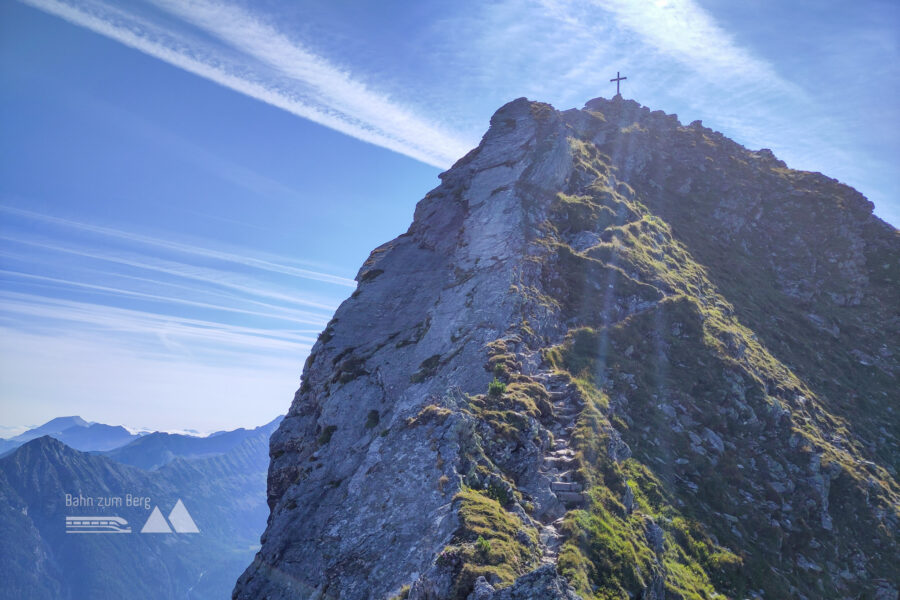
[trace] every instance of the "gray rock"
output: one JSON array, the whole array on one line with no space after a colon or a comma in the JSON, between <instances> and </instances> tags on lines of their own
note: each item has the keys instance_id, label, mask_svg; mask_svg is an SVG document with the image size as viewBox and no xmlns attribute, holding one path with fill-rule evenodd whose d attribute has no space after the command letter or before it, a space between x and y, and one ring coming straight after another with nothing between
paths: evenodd
<instances>
[{"instance_id":1,"label":"gray rock","mask_svg":"<svg viewBox=\"0 0 900 600\"><path fill-rule=\"evenodd\" d=\"M557 573L554 565L546 565L517 579L512 586L499 590L489 597L492 600L581 600L581 596L576 593L566 580Z\"/></svg>"},{"instance_id":2,"label":"gray rock","mask_svg":"<svg viewBox=\"0 0 900 600\"><path fill-rule=\"evenodd\" d=\"M645 535L649 545L657 554L661 554L664 549L664 533L661 527L651 518L647 517L644 524Z\"/></svg>"},{"instance_id":3,"label":"gray rock","mask_svg":"<svg viewBox=\"0 0 900 600\"><path fill-rule=\"evenodd\" d=\"M876 600L897 600L900 595L896 587L892 583L885 580L876 581L876 586L874 598Z\"/></svg>"},{"instance_id":4,"label":"gray rock","mask_svg":"<svg viewBox=\"0 0 900 600\"><path fill-rule=\"evenodd\" d=\"M468 597L468 600L492 600L495 596L495 589L487 581L484 576L479 576L475 583L473 591Z\"/></svg>"},{"instance_id":5,"label":"gray rock","mask_svg":"<svg viewBox=\"0 0 900 600\"><path fill-rule=\"evenodd\" d=\"M724 452L725 447L723 440L714 432L708 428L704 428L703 433L704 438L712 447L716 452L720 454Z\"/></svg>"},{"instance_id":6,"label":"gray rock","mask_svg":"<svg viewBox=\"0 0 900 600\"><path fill-rule=\"evenodd\" d=\"M622 498L622 502L626 510L629 514L633 511L634 507L634 494L632 489L630 485L626 483L626 490Z\"/></svg>"}]
</instances>

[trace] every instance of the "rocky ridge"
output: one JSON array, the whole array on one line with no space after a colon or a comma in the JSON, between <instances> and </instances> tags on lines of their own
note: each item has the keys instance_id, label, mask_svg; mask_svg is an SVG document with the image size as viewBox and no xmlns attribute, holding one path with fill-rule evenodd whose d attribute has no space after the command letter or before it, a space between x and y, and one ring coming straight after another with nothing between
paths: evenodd
<instances>
[{"instance_id":1,"label":"rocky ridge","mask_svg":"<svg viewBox=\"0 0 900 600\"><path fill-rule=\"evenodd\" d=\"M591 100L583 110L557 111L548 105L519 98L497 111L481 144L441 176L442 184L420 201L409 232L373 251L357 276L358 289L343 303L311 352L290 411L271 440L268 497L271 513L261 549L236 586L234 598L626 598L896 598L898 502L897 388L900 290L900 247L897 230L871 215L872 207L858 192L822 175L791 170L766 150L750 151L697 122L684 127L676 117L619 98Z\"/></svg>"}]
</instances>

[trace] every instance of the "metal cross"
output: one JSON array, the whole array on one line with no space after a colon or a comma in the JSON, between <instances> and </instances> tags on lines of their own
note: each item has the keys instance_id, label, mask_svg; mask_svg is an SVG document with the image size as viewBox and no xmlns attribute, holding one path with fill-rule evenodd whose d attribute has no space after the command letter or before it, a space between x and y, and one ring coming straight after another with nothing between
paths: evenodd
<instances>
[{"instance_id":1,"label":"metal cross","mask_svg":"<svg viewBox=\"0 0 900 600\"><path fill-rule=\"evenodd\" d=\"M621 79L622 80L624 80L628 78L626 77L621 77L618 71L617 73L617 77L609 81L615 81L617 85L617 96L620 95L619 87Z\"/></svg>"}]
</instances>

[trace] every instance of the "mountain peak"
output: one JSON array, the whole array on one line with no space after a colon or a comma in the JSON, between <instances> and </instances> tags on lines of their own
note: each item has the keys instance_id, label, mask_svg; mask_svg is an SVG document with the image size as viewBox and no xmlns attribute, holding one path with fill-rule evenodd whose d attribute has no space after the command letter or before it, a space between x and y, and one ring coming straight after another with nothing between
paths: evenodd
<instances>
[{"instance_id":1,"label":"mountain peak","mask_svg":"<svg viewBox=\"0 0 900 600\"><path fill-rule=\"evenodd\" d=\"M88 427L90 424L79 416L69 416L65 417L58 417L53 419L36 428L30 430L12 439L25 440L47 434L59 433L73 427Z\"/></svg>"},{"instance_id":2,"label":"mountain peak","mask_svg":"<svg viewBox=\"0 0 900 600\"><path fill-rule=\"evenodd\" d=\"M890 579L898 553L900 451L891 432L900 426L890 403L900 371L900 332L894 308L900 304L900 245L897 231L875 217L863 195L821 174L790 170L768 150L752 151L697 122L684 127L676 117L620 97L592 99L583 110L557 111L548 104L518 98L497 110L481 143L441 176L442 184L419 201L409 232L374 250L359 271L357 291L341 305L313 348L290 410L271 439L268 501L272 512L261 550L236 587L235 598L282 597L319 590L350 599L396 594L408 584L408 599L533 597L534 585L555 589L547 598L644 597L843 597L884 593L873 581ZM553 564L565 581L545 577L543 564ZM822 573L843 573L826 582Z\"/></svg>"},{"instance_id":3,"label":"mountain peak","mask_svg":"<svg viewBox=\"0 0 900 600\"><path fill-rule=\"evenodd\" d=\"M76 449L84 451L103 451L122 446L139 437L121 426L112 426L100 423L88 422L79 416L55 418L41 426L25 432L9 440L0 440L0 453L10 450L25 442L42 436L49 435Z\"/></svg>"},{"instance_id":4,"label":"mountain peak","mask_svg":"<svg viewBox=\"0 0 900 600\"><path fill-rule=\"evenodd\" d=\"M27 442L20 447L23 448L33 448L31 449L42 448L53 449L55 452L63 449L68 448L64 443L49 435L43 435Z\"/></svg>"},{"instance_id":5,"label":"mountain peak","mask_svg":"<svg viewBox=\"0 0 900 600\"><path fill-rule=\"evenodd\" d=\"M25 442L3 458L26 464L36 464L40 462L47 464L57 464L78 453L62 442L49 435L44 435Z\"/></svg>"}]
</instances>

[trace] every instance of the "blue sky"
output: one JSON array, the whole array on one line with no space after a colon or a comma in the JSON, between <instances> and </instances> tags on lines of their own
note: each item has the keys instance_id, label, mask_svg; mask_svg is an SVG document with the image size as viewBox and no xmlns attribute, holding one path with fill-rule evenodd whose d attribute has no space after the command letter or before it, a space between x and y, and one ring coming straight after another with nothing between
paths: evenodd
<instances>
[{"instance_id":1,"label":"blue sky","mask_svg":"<svg viewBox=\"0 0 900 600\"><path fill-rule=\"evenodd\" d=\"M156 0L129 2L27 0L0 4L0 412L0 426L19 428L66 414L137 427L210 430L260 424L287 410L307 351L335 308L353 289L352 278L370 250L407 229L416 201L439 183L436 175L477 143L496 107L521 95L567 109L615 91L608 79L621 70L624 96L677 115L685 123L698 119L754 150L767 146L794 168L816 170L855 186L875 203L877 215L899 224L900 104L900 7L891 1L557 0L433 3L392 2Z\"/></svg>"}]
</instances>

